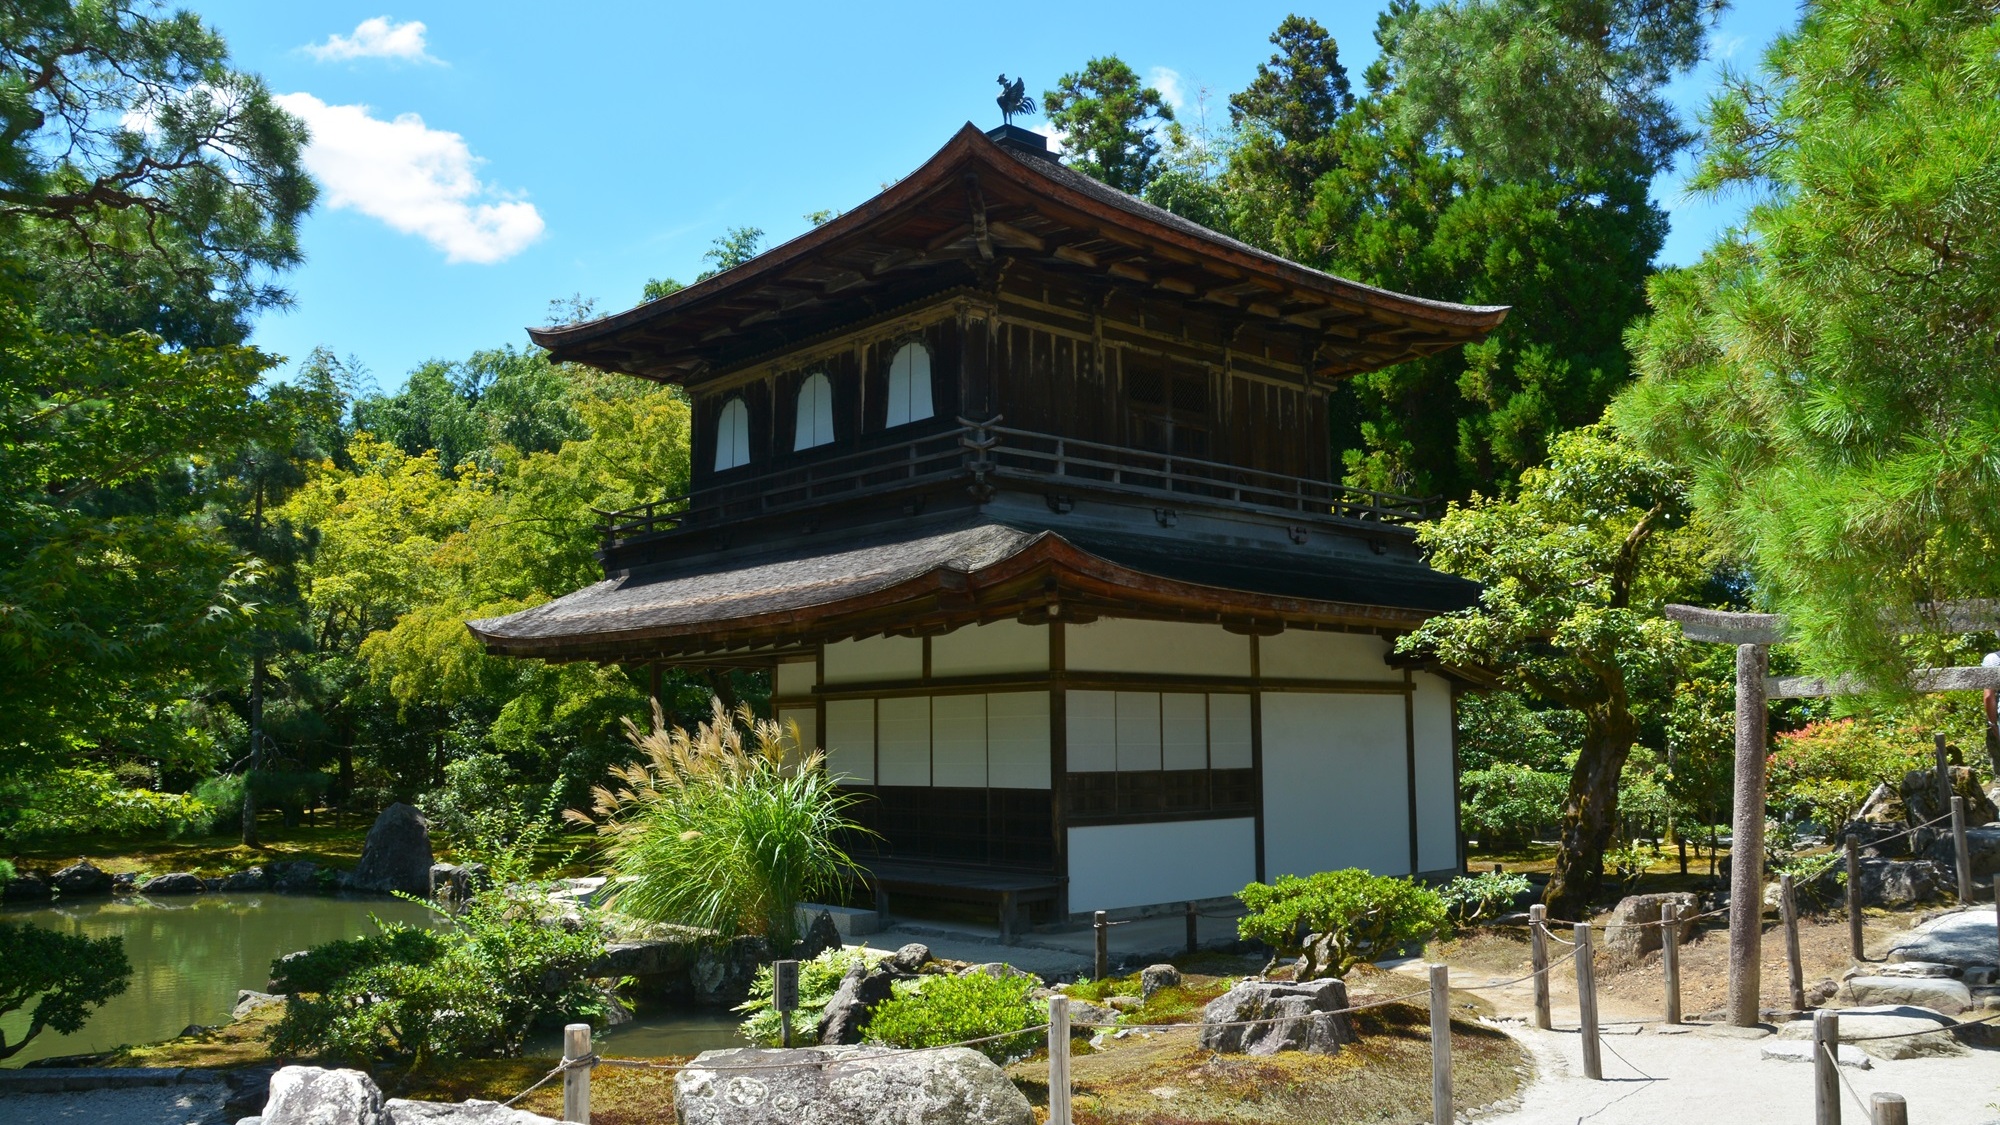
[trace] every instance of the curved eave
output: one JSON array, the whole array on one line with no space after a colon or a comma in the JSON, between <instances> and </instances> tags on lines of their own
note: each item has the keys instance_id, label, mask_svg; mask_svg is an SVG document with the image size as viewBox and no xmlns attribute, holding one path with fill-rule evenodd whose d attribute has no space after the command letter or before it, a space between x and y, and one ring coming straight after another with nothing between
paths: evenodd
<instances>
[{"instance_id":1,"label":"curved eave","mask_svg":"<svg viewBox=\"0 0 2000 1125\"><path fill-rule=\"evenodd\" d=\"M671 624L572 632L561 635L524 635L507 627L537 610L466 623L489 655L564 660L644 659L649 653L696 658L700 653L814 643L850 636L922 630L927 622L979 620L1046 612L1050 603L1104 607L1116 606L1166 617L1183 616L1255 627L1289 624L1407 631L1433 615L1431 611L1330 600L1279 596L1177 580L1114 563L1074 545L1054 532L1041 532L1002 559L972 571L944 564L873 589L757 613L715 615Z\"/></svg>"},{"instance_id":2,"label":"curved eave","mask_svg":"<svg viewBox=\"0 0 2000 1125\"><path fill-rule=\"evenodd\" d=\"M625 311L574 325L528 329L531 338L560 361L575 361L658 379L658 372L638 370L623 359L616 344L625 336L667 330L674 320L753 295L763 285L777 281L794 267L809 266L843 244L859 243L905 219L933 193L950 189L973 166L1056 213L1094 229L1156 248L1168 256L1213 273L1263 282L1429 336L1408 349L1415 356L1479 338L1505 320L1507 306L1474 306L1431 300L1363 284L1303 266L1208 230L1053 163L1008 152L969 123L917 171L848 212L717 276Z\"/></svg>"}]
</instances>

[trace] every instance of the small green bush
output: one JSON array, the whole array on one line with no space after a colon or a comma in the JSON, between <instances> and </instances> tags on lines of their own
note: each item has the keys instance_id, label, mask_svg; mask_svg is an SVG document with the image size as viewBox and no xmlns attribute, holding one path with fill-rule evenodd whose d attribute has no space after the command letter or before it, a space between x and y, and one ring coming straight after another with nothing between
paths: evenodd
<instances>
[{"instance_id":1,"label":"small green bush","mask_svg":"<svg viewBox=\"0 0 2000 1125\"><path fill-rule=\"evenodd\" d=\"M383 924L379 935L318 946L304 957L273 963L274 978L294 992L271 1036L275 1054L318 1054L364 1062L400 1057L419 1068L432 1059L491 1055L516 1056L536 1029L604 1014L605 998L580 972L603 952L604 938L596 927L569 928L555 921L548 901L498 887L475 895L465 910L439 931Z\"/></svg>"},{"instance_id":2,"label":"small green bush","mask_svg":"<svg viewBox=\"0 0 2000 1125\"><path fill-rule=\"evenodd\" d=\"M1510 907L1517 897L1531 889L1531 883L1525 875L1517 873L1485 872L1477 875L1457 877L1437 890L1449 919L1455 927L1468 927L1496 917Z\"/></svg>"},{"instance_id":3,"label":"small green bush","mask_svg":"<svg viewBox=\"0 0 2000 1125\"><path fill-rule=\"evenodd\" d=\"M1037 984L1032 977L993 977L980 972L957 976L934 976L896 983L892 997L875 1009L867 1028L868 1041L903 1048L938 1047L989 1036L1004 1036L973 1047L997 1061L1031 1050L1037 1038L1026 1030L1047 1021L1047 1005L1029 996ZM1003 1034L1021 1030L1020 1036Z\"/></svg>"},{"instance_id":4,"label":"small green bush","mask_svg":"<svg viewBox=\"0 0 2000 1125\"><path fill-rule=\"evenodd\" d=\"M1356 964L1388 957L1401 947L1433 937L1445 922L1445 904L1438 894L1408 878L1379 877L1360 869L1343 869L1302 878L1286 874L1271 884L1251 883L1236 895L1250 912L1238 922L1240 937L1263 942L1281 954L1295 956L1305 952L1299 938L1306 934L1323 934L1328 938L1327 963L1317 968L1334 976L1343 976Z\"/></svg>"},{"instance_id":5,"label":"small green bush","mask_svg":"<svg viewBox=\"0 0 2000 1125\"><path fill-rule=\"evenodd\" d=\"M793 1046L809 1046L817 1043L817 1026L826 1006L833 997L850 966L872 962L863 949L835 947L799 964L799 1005L792 1015ZM771 1005L773 986L772 971L768 965L760 969L752 984L748 999L735 1010L749 1014L740 1027L744 1037L757 1045L774 1046L781 1042L780 1014Z\"/></svg>"}]
</instances>

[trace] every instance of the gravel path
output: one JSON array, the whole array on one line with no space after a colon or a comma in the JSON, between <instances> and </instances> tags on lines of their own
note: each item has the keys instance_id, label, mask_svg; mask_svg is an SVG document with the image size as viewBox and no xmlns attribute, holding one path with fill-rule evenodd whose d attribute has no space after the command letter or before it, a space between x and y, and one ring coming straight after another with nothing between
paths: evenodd
<instances>
[{"instance_id":1,"label":"gravel path","mask_svg":"<svg viewBox=\"0 0 2000 1125\"><path fill-rule=\"evenodd\" d=\"M226 1089L222 1083L186 1083L169 1085L54 1093L12 1094L0 1096L0 1122L24 1125L216 1125L221 1122Z\"/></svg>"},{"instance_id":2,"label":"gravel path","mask_svg":"<svg viewBox=\"0 0 2000 1125\"><path fill-rule=\"evenodd\" d=\"M1718 1035L1702 1029L1667 1036L1648 1026L1637 1033L1603 1036L1603 1082L1582 1078L1579 1037L1574 1030L1543 1031L1510 1023L1505 1028L1529 1049L1538 1071L1516 1109L1482 1120L1482 1125L1551 1125L1588 1122L1592 1125L1658 1125L1663 1122L1755 1122L1759 1125L1813 1125L1813 1068L1806 1064L1761 1059L1762 1042ZM2000 1052L1981 1050L1966 1058L1873 1061L1871 1070L1839 1069L1863 1100L1876 1091L1900 1093L1908 1100L1910 1120L1928 1125L1984 1125L2000 1121ZM1845 1121L1867 1122L1867 1113L1843 1087Z\"/></svg>"}]
</instances>

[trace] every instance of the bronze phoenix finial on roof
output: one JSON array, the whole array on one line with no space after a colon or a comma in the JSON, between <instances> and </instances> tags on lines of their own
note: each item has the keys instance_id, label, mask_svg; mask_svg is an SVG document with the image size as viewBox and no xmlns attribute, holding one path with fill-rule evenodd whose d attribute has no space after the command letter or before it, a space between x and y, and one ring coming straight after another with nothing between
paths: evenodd
<instances>
[{"instance_id":1,"label":"bronze phoenix finial on roof","mask_svg":"<svg viewBox=\"0 0 2000 1125\"><path fill-rule=\"evenodd\" d=\"M1003 114L1003 121L1010 126L1012 117L1017 113L1031 114L1037 111L1034 101L1025 94L1023 78L1017 78L1010 82L1004 72L998 76L997 80L1003 91L996 100Z\"/></svg>"}]
</instances>

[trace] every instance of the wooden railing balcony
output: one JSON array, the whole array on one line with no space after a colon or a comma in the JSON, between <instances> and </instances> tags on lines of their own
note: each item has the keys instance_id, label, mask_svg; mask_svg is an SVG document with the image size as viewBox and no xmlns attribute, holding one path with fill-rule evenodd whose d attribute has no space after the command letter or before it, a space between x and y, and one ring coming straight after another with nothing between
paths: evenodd
<instances>
[{"instance_id":1,"label":"wooden railing balcony","mask_svg":"<svg viewBox=\"0 0 2000 1125\"><path fill-rule=\"evenodd\" d=\"M1379 525L1409 525L1433 518L1437 501L1350 487L1228 464L1004 427L998 418L984 423L960 418L959 426L889 445L795 465L758 476L716 483L694 492L600 515L606 547L639 537L806 509L832 502L886 494L959 479L977 492L1016 484L1043 491L1108 493L1140 500L1243 509L1323 521Z\"/></svg>"}]
</instances>

